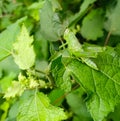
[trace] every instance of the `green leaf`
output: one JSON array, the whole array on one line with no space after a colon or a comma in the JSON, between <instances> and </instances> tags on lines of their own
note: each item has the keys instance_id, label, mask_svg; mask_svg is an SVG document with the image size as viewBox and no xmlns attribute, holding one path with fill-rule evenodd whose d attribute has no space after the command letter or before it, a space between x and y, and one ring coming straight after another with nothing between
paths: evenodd
<instances>
[{"instance_id":1,"label":"green leaf","mask_svg":"<svg viewBox=\"0 0 120 121\"><path fill-rule=\"evenodd\" d=\"M48 95L51 102L51 104L55 105L56 106L60 106L64 99L65 94L63 90L59 89L55 89Z\"/></svg>"},{"instance_id":2,"label":"green leaf","mask_svg":"<svg viewBox=\"0 0 120 121\"><path fill-rule=\"evenodd\" d=\"M88 40L98 40L96 39L103 36L103 29L102 31L103 27L104 19L103 12L104 11L100 8L93 10L85 17L84 18L82 23L81 32L82 36Z\"/></svg>"},{"instance_id":3,"label":"green leaf","mask_svg":"<svg viewBox=\"0 0 120 121\"><path fill-rule=\"evenodd\" d=\"M0 80L3 74L2 69L0 69Z\"/></svg>"},{"instance_id":4,"label":"green leaf","mask_svg":"<svg viewBox=\"0 0 120 121\"><path fill-rule=\"evenodd\" d=\"M88 11L89 5L93 4L96 0L84 0L80 7L80 8L79 12L73 15L69 18L69 26L73 25L71 24L76 24Z\"/></svg>"},{"instance_id":5,"label":"green leaf","mask_svg":"<svg viewBox=\"0 0 120 121\"><path fill-rule=\"evenodd\" d=\"M34 121L56 121L65 120L66 118L66 116L64 112L63 113L63 109L56 107L52 106L49 102L49 100L47 96L42 93L35 92L35 94L31 94L28 98L28 95L27 98L21 101L21 104L19 108L19 112L17 117L17 121L29 121L27 120Z\"/></svg>"},{"instance_id":6,"label":"green leaf","mask_svg":"<svg viewBox=\"0 0 120 121\"><path fill-rule=\"evenodd\" d=\"M18 34L19 34L20 30L20 28L19 24L23 22L26 18L25 16L24 18L18 19L19 20L15 23L7 27L7 29L0 34L0 62L2 60L11 54L11 52L13 41L14 43L16 39Z\"/></svg>"},{"instance_id":7,"label":"green leaf","mask_svg":"<svg viewBox=\"0 0 120 121\"><path fill-rule=\"evenodd\" d=\"M7 115L10 105L8 101L6 101L1 105L0 106L0 110L2 110L4 112L0 118L0 121L5 121L5 120L7 116Z\"/></svg>"},{"instance_id":8,"label":"green leaf","mask_svg":"<svg viewBox=\"0 0 120 121\"><path fill-rule=\"evenodd\" d=\"M5 93L7 90L11 85L13 80L16 76L14 73L11 73L7 76L3 77L0 81L0 93Z\"/></svg>"},{"instance_id":9,"label":"green leaf","mask_svg":"<svg viewBox=\"0 0 120 121\"><path fill-rule=\"evenodd\" d=\"M34 9L38 9L42 8L42 7L44 3L44 1L38 1L40 2L35 2L28 7L28 10Z\"/></svg>"},{"instance_id":10,"label":"green leaf","mask_svg":"<svg viewBox=\"0 0 120 121\"><path fill-rule=\"evenodd\" d=\"M45 0L45 2L43 8L41 9L40 16L40 26L41 32L43 36L46 40L55 41L59 40L61 35L62 35L65 29L65 28L60 19L58 15L58 13L54 12L52 6L51 2L49 0Z\"/></svg>"},{"instance_id":11,"label":"green leaf","mask_svg":"<svg viewBox=\"0 0 120 121\"><path fill-rule=\"evenodd\" d=\"M13 45L13 56L16 63L19 67L21 69L28 69L34 65L35 59L35 55L32 43L33 43L34 39L33 41L33 37L30 37L28 32L25 26L23 25L21 29L21 31L18 37L17 36L17 40Z\"/></svg>"},{"instance_id":12,"label":"green leaf","mask_svg":"<svg viewBox=\"0 0 120 121\"><path fill-rule=\"evenodd\" d=\"M73 113L73 117L77 116L79 120L80 121L80 120L83 121L91 121L92 119L88 111L87 110L85 103L84 99L85 100L83 97L86 97L84 96L86 92L81 88L78 89L70 93L66 96L67 102L70 107L70 108Z\"/></svg>"},{"instance_id":13,"label":"green leaf","mask_svg":"<svg viewBox=\"0 0 120 121\"><path fill-rule=\"evenodd\" d=\"M52 4L53 8L52 6L53 10L53 11L62 10L62 9L61 5L60 5L58 0L50 0Z\"/></svg>"},{"instance_id":14,"label":"green leaf","mask_svg":"<svg viewBox=\"0 0 120 121\"><path fill-rule=\"evenodd\" d=\"M61 88L63 90L67 92L69 92L71 90L71 86L70 75L69 70L66 70L65 66L63 64L61 58L62 58L60 55L59 57L52 61L51 68L52 74L54 78L54 80L57 86Z\"/></svg>"},{"instance_id":15,"label":"green leaf","mask_svg":"<svg viewBox=\"0 0 120 121\"><path fill-rule=\"evenodd\" d=\"M105 24L105 28L106 30L114 35L120 35L120 23L119 25L120 18L119 13L120 5L120 1L118 0L117 3L116 7L115 8L111 7L111 8L107 10L106 16L108 19Z\"/></svg>"},{"instance_id":16,"label":"green leaf","mask_svg":"<svg viewBox=\"0 0 120 121\"><path fill-rule=\"evenodd\" d=\"M46 39L44 38L43 37L40 33L40 30L36 31L36 32L34 36L35 38L34 44L34 48L36 53L36 58L43 59L44 57L45 60L48 59L49 52L48 49L48 41L44 40Z\"/></svg>"},{"instance_id":17,"label":"green leaf","mask_svg":"<svg viewBox=\"0 0 120 121\"><path fill-rule=\"evenodd\" d=\"M40 19L39 11L42 7L44 3L44 1L38 1L40 2L35 2L31 5L28 7L29 13L30 11L30 16L31 16L37 21L41 20Z\"/></svg>"},{"instance_id":18,"label":"green leaf","mask_svg":"<svg viewBox=\"0 0 120 121\"><path fill-rule=\"evenodd\" d=\"M92 0L88 1L90 0L85 0L81 6L80 9L81 7L81 12L85 11L88 6L96 1L97 0Z\"/></svg>"},{"instance_id":19,"label":"green leaf","mask_svg":"<svg viewBox=\"0 0 120 121\"><path fill-rule=\"evenodd\" d=\"M19 103L21 101L15 101L17 102L13 102L15 103L11 106L10 107L7 119L5 120L8 121L16 121L16 119L18 111Z\"/></svg>"},{"instance_id":20,"label":"green leaf","mask_svg":"<svg viewBox=\"0 0 120 121\"><path fill-rule=\"evenodd\" d=\"M91 111L92 115L97 119L95 120L99 119L97 118L102 119L103 116L107 116L108 113L112 111L114 111L114 107L119 103L120 97L120 89L119 91L120 85L119 77L120 75L120 69L119 65L120 61L119 57L113 55L105 54L107 53L103 53L96 59L96 63L101 72L93 73L94 80L96 80L95 85L98 85L96 89L96 93L98 93L92 97L91 101L88 102L88 107ZM96 107L92 105L94 105L94 101L95 102L97 103L95 104L101 108L99 108L100 116L96 116L95 117L96 113L94 110L96 109ZM92 99L95 99L93 102ZM98 78L99 77L101 78ZM102 99L99 99L100 98Z\"/></svg>"},{"instance_id":21,"label":"green leaf","mask_svg":"<svg viewBox=\"0 0 120 121\"><path fill-rule=\"evenodd\" d=\"M115 49L119 55L120 57L120 43L116 45L118 46L115 47Z\"/></svg>"},{"instance_id":22,"label":"green leaf","mask_svg":"<svg viewBox=\"0 0 120 121\"><path fill-rule=\"evenodd\" d=\"M120 60L118 56L112 55L107 52L106 52L99 54L99 55L96 60L95 58L94 60L99 70L97 70L97 71L87 66L79 61L74 59L70 61L68 65L68 62L67 65L66 69L69 69L74 77L86 90L88 94L87 105L87 107L90 112L92 117L93 117L94 121L102 121L110 112L114 111L115 104L116 106L120 101L120 83L119 78L120 74L120 70L119 63L120 65Z\"/></svg>"},{"instance_id":23,"label":"green leaf","mask_svg":"<svg viewBox=\"0 0 120 121\"><path fill-rule=\"evenodd\" d=\"M1 19L1 23L0 30L4 30L5 29L13 23L10 21L10 15L9 15L7 16L6 16Z\"/></svg>"},{"instance_id":24,"label":"green leaf","mask_svg":"<svg viewBox=\"0 0 120 121\"><path fill-rule=\"evenodd\" d=\"M114 112L113 112L109 114L108 119L112 119L114 121L119 121L120 117L120 104L118 104L115 108Z\"/></svg>"},{"instance_id":25,"label":"green leaf","mask_svg":"<svg viewBox=\"0 0 120 121\"><path fill-rule=\"evenodd\" d=\"M20 70L17 65L16 65L12 56L10 56L4 59L4 60L0 62L0 68L4 73L5 75L2 76L10 75L8 74L13 73L17 76L18 75Z\"/></svg>"}]
</instances>

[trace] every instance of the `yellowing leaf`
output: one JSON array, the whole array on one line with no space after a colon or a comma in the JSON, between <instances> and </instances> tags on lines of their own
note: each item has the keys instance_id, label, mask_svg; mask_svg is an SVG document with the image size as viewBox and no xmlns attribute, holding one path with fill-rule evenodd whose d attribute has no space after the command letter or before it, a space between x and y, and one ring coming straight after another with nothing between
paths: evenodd
<instances>
[{"instance_id":1,"label":"yellowing leaf","mask_svg":"<svg viewBox=\"0 0 120 121\"><path fill-rule=\"evenodd\" d=\"M52 106L49 102L49 100L47 96L42 93L37 93L30 95L31 96L25 98L25 99L20 102L22 102L19 108L19 112L18 114L17 121L58 121L65 120L66 118L66 116L64 112L63 113L63 109L56 107Z\"/></svg>"},{"instance_id":2,"label":"yellowing leaf","mask_svg":"<svg viewBox=\"0 0 120 121\"><path fill-rule=\"evenodd\" d=\"M13 45L13 56L16 63L19 67L19 68L24 69L28 69L34 65L35 57L35 55L32 43L34 41L33 38L34 37L30 37L28 32L25 26L23 24L20 35L18 36L17 40Z\"/></svg>"},{"instance_id":3,"label":"yellowing leaf","mask_svg":"<svg viewBox=\"0 0 120 121\"><path fill-rule=\"evenodd\" d=\"M14 98L15 96L19 96L23 93L24 89L24 87L19 83L21 82L14 81L13 80L12 85L13 86L9 87L4 96L4 98L12 98L10 97Z\"/></svg>"}]
</instances>

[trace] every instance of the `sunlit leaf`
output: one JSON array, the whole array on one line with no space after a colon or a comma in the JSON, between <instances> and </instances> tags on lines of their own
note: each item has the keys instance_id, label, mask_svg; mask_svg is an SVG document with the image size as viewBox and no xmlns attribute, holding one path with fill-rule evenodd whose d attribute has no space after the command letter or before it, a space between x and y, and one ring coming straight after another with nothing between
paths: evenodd
<instances>
[{"instance_id":1,"label":"sunlit leaf","mask_svg":"<svg viewBox=\"0 0 120 121\"><path fill-rule=\"evenodd\" d=\"M20 33L18 37L17 36L17 40L13 45L13 56L16 63L19 67L19 68L24 69L28 69L34 65L35 57L35 55L32 43L33 43L34 39L33 41L33 37L30 37L28 32L25 26L23 25Z\"/></svg>"},{"instance_id":2,"label":"sunlit leaf","mask_svg":"<svg viewBox=\"0 0 120 121\"><path fill-rule=\"evenodd\" d=\"M9 87L5 93L4 98L13 98L17 96L21 96L22 92L23 94L24 88L20 83L21 82L13 81L12 80L12 85L10 86Z\"/></svg>"},{"instance_id":3,"label":"sunlit leaf","mask_svg":"<svg viewBox=\"0 0 120 121\"><path fill-rule=\"evenodd\" d=\"M2 110L4 112L0 118L0 121L5 121L5 120L7 116L7 115L10 105L8 101L6 101L1 105L0 106L0 110Z\"/></svg>"},{"instance_id":4,"label":"sunlit leaf","mask_svg":"<svg viewBox=\"0 0 120 121\"><path fill-rule=\"evenodd\" d=\"M30 97L29 97L23 100L19 108L19 112L17 117L17 121L24 121L22 120L26 121L30 120L31 121L58 121L66 119L66 116L63 110L63 109L56 107L52 106L49 102L49 100L47 96L42 93L35 92L35 94L31 94ZM29 98L29 100L27 99Z\"/></svg>"}]
</instances>

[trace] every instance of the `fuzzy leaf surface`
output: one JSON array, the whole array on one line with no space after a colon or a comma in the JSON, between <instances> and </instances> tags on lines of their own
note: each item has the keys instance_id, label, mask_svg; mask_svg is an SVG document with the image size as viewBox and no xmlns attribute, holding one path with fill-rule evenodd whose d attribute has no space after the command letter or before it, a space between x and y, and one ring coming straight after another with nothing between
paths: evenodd
<instances>
[{"instance_id":1,"label":"fuzzy leaf surface","mask_svg":"<svg viewBox=\"0 0 120 121\"><path fill-rule=\"evenodd\" d=\"M68 92L72 89L71 88L70 73L68 69L67 71L65 67L63 64L61 59L63 58L60 56L56 59L54 60L53 61L51 65L52 74L54 78L56 85L66 92Z\"/></svg>"},{"instance_id":2,"label":"fuzzy leaf surface","mask_svg":"<svg viewBox=\"0 0 120 121\"><path fill-rule=\"evenodd\" d=\"M17 121L24 121L22 120L26 121L30 120L31 121L50 121L48 120L53 121L58 121L66 119L66 116L63 110L63 109L56 107L52 106L49 101L48 97L42 93L34 93L36 94L31 94L29 98L28 96L29 100L27 98L23 100L19 108L19 112L18 114Z\"/></svg>"},{"instance_id":3,"label":"fuzzy leaf surface","mask_svg":"<svg viewBox=\"0 0 120 121\"><path fill-rule=\"evenodd\" d=\"M93 117L94 121L102 121L110 112L114 111L114 107L119 103L120 97L120 79L119 81L120 73L120 60L118 56L113 56L107 53L104 54L102 53L95 59L94 60L96 63L99 70L95 70L87 66L79 61L74 59L68 64L66 68L68 68L71 72L73 76L86 90L88 94L88 98L86 104L87 102L87 107L90 112L92 117Z\"/></svg>"},{"instance_id":4,"label":"fuzzy leaf surface","mask_svg":"<svg viewBox=\"0 0 120 121\"><path fill-rule=\"evenodd\" d=\"M10 85L9 87L6 91L4 97L5 98L9 98L7 99L11 98L14 98L16 96L21 96L22 92L23 94L24 88L20 83L16 81L12 81L11 87Z\"/></svg>"},{"instance_id":5,"label":"fuzzy leaf surface","mask_svg":"<svg viewBox=\"0 0 120 121\"><path fill-rule=\"evenodd\" d=\"M16 63L19 67L21 69L28 69L34 65L35 57L35 55L32 43L33 43L34 39L33 41L33 37L30 37L28 32L25 26L23 25L20 33L18 37L17 36L17 40L13 45L13 56Z\"/></svg>"}]
</instances>

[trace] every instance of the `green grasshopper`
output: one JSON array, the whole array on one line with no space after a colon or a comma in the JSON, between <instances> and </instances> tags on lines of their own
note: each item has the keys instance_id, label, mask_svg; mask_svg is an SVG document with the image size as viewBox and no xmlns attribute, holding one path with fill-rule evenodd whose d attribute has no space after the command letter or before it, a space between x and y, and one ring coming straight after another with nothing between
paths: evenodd
<instances>
[{"instance_id":1,"label":"green grasshopper","mask_svg":"<svg viewBox=\"0 0 120 121\"><path fill-rule=\"evenodd\" d=\"M98 53L99 52L103 52L105 49L105 47L101 47L93 45L87 44L81 45L73 32L68 29L66 29L64 33L64 39L66 40L68 47L68 49L70 53L71 54L78 58L81 58L82 61L92 68L96 70L98 70L97 65L89 58L96 58Z\"/></svg>"}]
</instances>

